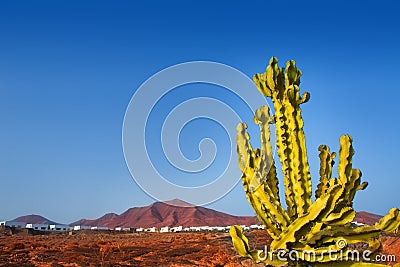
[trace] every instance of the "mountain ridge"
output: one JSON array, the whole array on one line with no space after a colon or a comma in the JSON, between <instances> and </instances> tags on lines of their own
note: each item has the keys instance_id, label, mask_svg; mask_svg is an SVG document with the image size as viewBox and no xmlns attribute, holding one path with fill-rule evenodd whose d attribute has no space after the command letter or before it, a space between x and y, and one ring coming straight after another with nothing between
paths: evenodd
<instances>
[{"instance_id":1,"label":"mountain ridge","mask_svg":"<svg viewBox=\"0 0 400 267\"><path fill-rule=\"evenodd\" d=\"M164 202L155 202L147 206L139 207L131 207L121 214L111 213L107 213L100 217L95 219L81 219L69 224L71 226L81 225L82 226L105 226L110 228L121 227L132 227L136 228L141 227L145 228L152 227L158 227L170 226L168 227L181 226L185 227L194 226L224 226L236 224L243 225L260 224L255 216L240 216L232 215L211 209L199 206L195 206L191 204L177 199L173 200ZM13 220L27 223L44 224L59 224L42 216L33 214L19 217ZM379 221L382 216L363 211L359 211L356 216L355 221L362 223L371 225Z\"/></svg>"},{"instance_id":2,"label":"mountain ridge","mask_svg":"<svg viewBox=\"0 0 400 267\"><path fill-rule=\"evenodd\" d=\"M71 223L71 226L79 225L88 226L106 226L111 228L119 226L122 227L160 227L167 226L171 227L178 226L182 226L186 227L191 226L217 226L237 224L242 224L249 225L258 223L256 217L252 216L236 216L217 211L207 208L192 205L188 203L184 202L186 206L182 207L181 205L172 205L167 202L156 202L148 206L130 208L119 215L117 215L110 219L105 219L104 216L97 219L90 220L84 219ZM173 203L177 203L175 199Z\"/></svg>"},{"instance_id":3,"label":"mountain ridge","mask_svg":"<svg viewBox=\"0 0 400 267\"><path fill-rule=\"evenodd\" d=\"M14 221L26 223L39 224L60 224L44 217L40 215L30 214L32 215L26 215L18 217L11 221Z\"/></svg>"}]
</instances>

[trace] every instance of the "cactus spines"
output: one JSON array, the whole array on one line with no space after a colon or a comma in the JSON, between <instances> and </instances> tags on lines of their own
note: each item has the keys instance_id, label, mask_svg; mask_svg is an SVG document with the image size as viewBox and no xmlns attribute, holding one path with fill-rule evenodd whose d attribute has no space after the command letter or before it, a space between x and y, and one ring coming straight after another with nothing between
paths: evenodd
<instances>
[{"instance_id":1,"label":"cactus spines","mask_svg":"<svg viewBox=\"0 0 400 267\"><path fill-rule=\"evenodd\" d=\"M315 202L311 199L312 187L306 148L306 144L300 105L308 101L310 97L309 93L300 94L300 78L302 73L296 66L296 62L292 60L288 61L285 68L279 68L277 58L272 57L265 73L255 75L253 79L258 89L263 95L272 99L275 112L271 120L269 108L265 105L255 112L254 121L260 128L261 149L252 149L246 123L240 123L237 128L237 147L239 167L243 174L242 181L248 202L250 203L260 221L265 225L268 232L274 240L271 244L272 251L266 253L258 250L251 250L247 239L239 226L232 226L230 232L234 246L240 255L269 266L333 266L376 267L385 265L362 262L353 262L345 261L342 252L348 252L348 246L339 246L338 242L344 240L346 244L367 243L370 251L377 252L381 245L379 238L380 233L397 231L400 224L400 211L396 208L391 209L388 214L373 226L356 226L350 225L356 214L352 207L353 201L356 191L365 189L367 182L361 183L361 171L353 168L353 155L352 138L348 135L341 135L340 140L338 171L338 178L332 177L334 162L337 153L330 151L328 146L322 145L318 148L320 161L320 180L315 192ZM277 173L272 153L269 124L276 122L276 141L284 179L287 210L282 207L279 195ZM307 257L299 261L283 260L276 255L278 251L286 253L293 250L297 252L311 251L319 257ZM336 255L336 262L323 253L328 250Z\"/></svg>"}]
</instances>

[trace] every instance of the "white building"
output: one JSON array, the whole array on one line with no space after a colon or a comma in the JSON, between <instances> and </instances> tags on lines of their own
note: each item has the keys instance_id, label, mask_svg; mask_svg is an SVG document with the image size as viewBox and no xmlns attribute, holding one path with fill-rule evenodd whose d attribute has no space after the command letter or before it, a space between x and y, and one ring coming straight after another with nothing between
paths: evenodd
<instances>
[{"instance_id":1,"label":"white building","mask_svg":"<svg viewBox=\"0 0 400 267\"><path fill-rule=\"evenodd\" d=\"M264 225L259 225L256 224L248 226L251 228L249 229L264 229Z\"/></svg>"},{"instance_id":2,"label":"white building","mask_svg":"<svg viewBox=\"0 0 400 267\"><path fill-rule=\"evenodd\" d=\"M36 224L28 223L27 225L26 223L26 228L29 229L44 231L48 231L49 229L49 225L47 224Z\"/></svg>"},{"instance_id":3,"label":"white building","mask_svg":"<svg viewBox=\"0 0 400 267\"><path fill-rule=\"evenodd\" d=\"M353 220L352 225L357 227L360 226L364 226L365 224L357 222L358 221L354 221Z\"/></svg>"},{"instance_id":4,"label":"white building","mask_svg":"<svg viewBox=\"0 0 400 267\"><path fill-rule=\"evenodd\" d=\"M2 221L1 223L0 221L0 225L5 226L19 228L24 228L26 227L26 223L22 222L12 221Z\"/></svg>"},{"instance_id":5,"label":"white building","mask_svg":"<svg viewBox=\"0 0 400 267\"><path fill-rule=\"evenodd\" d=\"M225 227L223 226L212 226L214 227L210 227L209 230L212 231L218 231L222 232L225 231Z\"/></svg>"},{"instance_id":6,"label":"white building","mask_svg":"<svg viewBox=\"0 0 400 267\"><path fill-rule=\"evenodd\" d=\"M160 229L160 233L164 233L169 232L169 227L167 226L165 227L161 227Z\"/></svg>"},{"instance_id":7,"label":"white building","mask_svg":"<svg viewBox=\"0 0 400 267\"><path fill-rule=\"evenodd\" d=\"M143 232L144 230L144 228L138 228L137 227L136 232Z\"/></svg>"},{"instance_id":8,"label":"white building","mask_svg":"<svg viewBox=\"0 0 400 267\"><path fill-rule=\"evenodd\" d=\"M197 231L201 231L201 227L196 227L193 226L189 227L190 231L197 232Z\"/></svg>"},{"instance_id":9,"label":"white building","mask_svg":"<svg viewBox=\"0 0 400 267\"><path fill-rule=\"evenodd\" d=\"M128 232L131 231L131 228L127 227L115 227L114 230L117 231L124 231Z\"/></svg>"},{"instance_id":10,"label":"white building","mask_svg":"<svg viewBox=\"0 0 400 267\"><path fill-rule=\"evenodd\" d=\"M91 228L91 226L86 226L76 225L78 226L74 226L73 229L74 231L85 230L90 230Z\"/></svg>"},{"instance_id":11,"label":"white building","mask_svg":"<svg viewBox=\"0 0 400 267\"><path fill-rule=\"evenodd\" d=\"M68 231L72 229L70 226L66 225L51 224L50 226L49 224L49 230L51 231L64 232Z\"/></svg>"},{"instance_id":12,"label":"white building","mask_svg":"<svg viewBox=\"0 0 400 267\"><path fill-rule=\"evenodd\" d=\"M173 232L179 232L183 231L183 226L177 226L173 227L170 229L172 233Z\"/></svg>"},{"instance_id":13,"label":"white building","mask_svg":"<svg viewBox=\"0 0 400 267\"><path fill-rule=\"evenodd\" d=\"M248 230L251 228L245 225L240 225L240 226L243 230L244 231Z\"/></svg>"},{"instance_id":14,"label":"white building","mask_svg":"<svg viewBox=\"0 0 400 267\"><path fill-rule=\"evenodd\" d=\"M152 228L147 228L143 231L148 232L156 232L159 230L155 227L150 227Z\"/></svg>"},{"instance_id":15,"label":"white building","mask_svg":"<svg viewBox=\"0 0 400 267\"><path fill-rule=\"evenodd\" d=\"M96 226L92 227L89 229L94 230L109 230L109 228L108 227L100 226Z\"/></svg>"}]
</instances>

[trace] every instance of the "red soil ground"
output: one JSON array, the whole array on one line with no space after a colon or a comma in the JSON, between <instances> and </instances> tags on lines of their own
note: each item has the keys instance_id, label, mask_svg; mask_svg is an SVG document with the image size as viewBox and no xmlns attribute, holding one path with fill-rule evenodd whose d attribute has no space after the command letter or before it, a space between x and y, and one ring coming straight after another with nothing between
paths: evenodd
<instances>
[{"instance_id":1,"label":"red soil ground","mask_svg":"<svg viewBox=\"0 0 400 267\"><path fill-rule=\"evenodd\" d=\"M78 266L157 266L226 266L230 267L239 266L257 266L250 261L238 256L234 250L228 233L140 233L120 234L93 232L88 231L73 234L31 235L24 233L10 235L9 233L0 235L0 266L41 266L45 267ZM393 254L400 262L400 235L383 236L384 243L383 247L385 255ZM271 241L264 231L258 230L246 234L252 247L262 248Z\"/></svg>"}]
</instances>

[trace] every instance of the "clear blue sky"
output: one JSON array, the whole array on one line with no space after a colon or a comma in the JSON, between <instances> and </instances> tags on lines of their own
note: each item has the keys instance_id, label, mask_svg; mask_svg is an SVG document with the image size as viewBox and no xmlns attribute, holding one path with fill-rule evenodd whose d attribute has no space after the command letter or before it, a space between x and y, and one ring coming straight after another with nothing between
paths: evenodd
<instances>
[{"instance_id":1,"label":"clear blue sky","mask_svg":"<svg viewBox=\"0 0 400 267\"><path fill-rule=\"evenodd\" d=\"M358 193L355 202L356 209L383 214L393 206L400 206L398 191L400 184L398 169L400 98L399 74L400 70L400 23L398 19L399 6L396 1L284 1L261 1L239 4L232 1L141 1L25 1L0 1L0 126L0 219L9 219L28 214L41 214L53 220L67 223L83 218L95 218L107 212L121 213L130 207L147 205L153 201L133 181L125 164L121 142L122 126L125 110L136 89L152 75L168 66L192 60L206 60L219 62L235 67L249 76L263 71L269 58L273 55L279 57L282 67L286 60L295 59L303 72L302 91L311 91L311 101L303 106L308 149L314 184L318 178L318 144L325 143L337 152L339 136L344 133L352 134L356 151L354 165L363 171L364 181L370 182L367 190ZM209 207L234 214L249 215L253 212L245 200L240 184L229 194ZM190 133L184 133L182 146L188 157L195 156L196 150L190 149ZM208 130L219 136L219 128L204 122ZM196 140L202 135L196 131Z\"/></svg>"}]
</instances>

